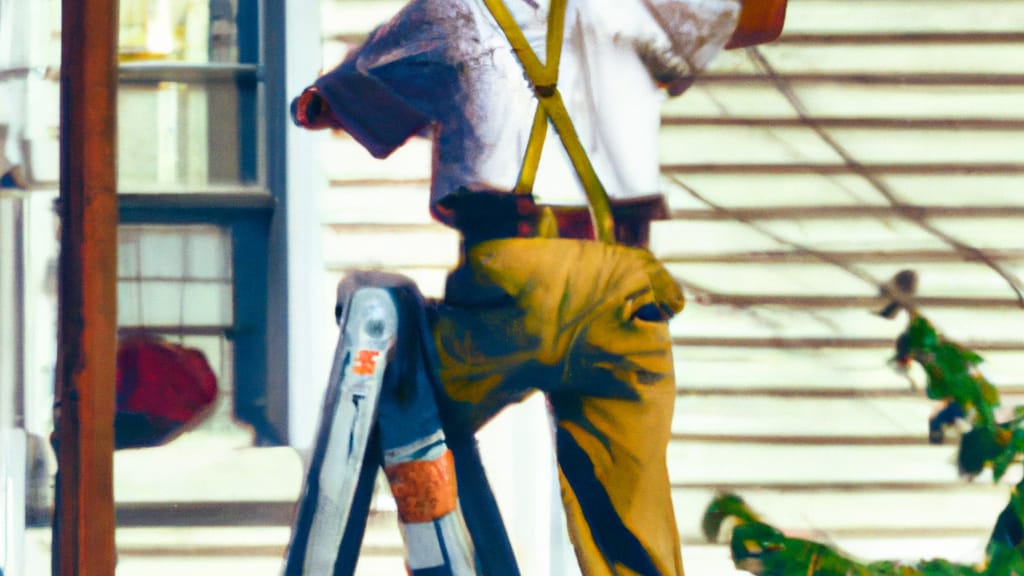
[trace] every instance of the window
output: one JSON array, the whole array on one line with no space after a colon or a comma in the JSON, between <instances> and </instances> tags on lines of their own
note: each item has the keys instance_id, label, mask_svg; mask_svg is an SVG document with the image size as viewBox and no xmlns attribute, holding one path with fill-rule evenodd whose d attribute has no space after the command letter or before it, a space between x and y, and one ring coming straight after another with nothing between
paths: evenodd
<instances>
[{"instance_id":1,"label":"window","mask_svg":"<svg viewBox=\"0 0 1024 576\"><path fill-rule=\"evenodd\" d=\"M230 238L223 228L212 226L125 225L119 230L118 265L118 285L119 297L118 322L122 336L141 334L158 337L202 352L217 377L220 398L233 398L233 345L227 335L234 323L232 290L233 280ZM231 424L231 403L222 400L203 425L203 431L222 435L240 432Z\"/></svg>"},{"instance_id":2,"label":"window","mask_svg":"<svg viewBox=\"0 0 1024 576\"><path fill-rule=\"evenodd\" d=\"M268 257L275 197L270 181L266 125L273 115L265 112L266 93L260 23L262 3L234 0L120 0L118 122L118 181L121 222L119 268L119 323L121 331L188 340L207 339L206 345L224 357L224 376L234 381L221 384L231 395L232 410L217 415L224 418L232 411L237 419L253 427L256 444L279 444L284 438L266 418Z\"/></svg>"},{"instance_id":3,"label":"window","mask_svg":"<svg viewBox=\"0 0 1024 576\"><path fill-rule=\"evenodd\" d=\"M232 0L123 0L121 4L119 119L119 187L123 193L237 193L268 194L262 160L265 155L261 127L264 117L259 108L263 90L259 49L257 3Z\"/></svg>"}]
</instances>

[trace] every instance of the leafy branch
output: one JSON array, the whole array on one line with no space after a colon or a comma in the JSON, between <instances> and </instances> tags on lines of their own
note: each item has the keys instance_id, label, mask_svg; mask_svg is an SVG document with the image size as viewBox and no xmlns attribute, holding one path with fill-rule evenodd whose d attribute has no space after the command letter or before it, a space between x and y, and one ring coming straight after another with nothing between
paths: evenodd
<instances>
[{"instance_id":1,"label":"leafy branch","mask_svg":"<svg viewBox=\"0 0 1024 576\"><path fill-rule=\"evenodd\" d=\"M724 494L715 498L708 507L703 520L703 533L710 542L717 540L723 525L730 520L733 524L730 550L736 567L760 576L978 576L991 573L975 571L972 567L960 565L941 560L933 560L911 565L887 561L863 563L825 544L801 538L786 536L782 531L760 520L755 512L739 497L733 494Z\"/></svg>"},{"instance_id":2,"label":"leafy branch","mask_svg":"<svg viewBox=\"0 0 1024 576\"><path fill-rule=\"evenodd\" d=\"M707 508L703 521L703 533L708 540L716 541L726 521L734 524L730 547L735 566L762 576L1024 576L1024 482L1024 478L1012 489L1010 501L998 517L986 550L986 560L976 568L939 559L909 564L889 561L863 563L826 544L789 536L762 520L739 496L728 494L717 496ZM999 391L980 373L981 356L946 338L917 310L908 306L909 325L896 341L896 363L905 369L917 361L927 376L927 397L957 407L970 424L970 430L961 436L956 460L961 474L972 478L991 467L994 482L999 482L1024 452L1024 410L1017 408L1011 421L997 421L996 410L1000 404Z\"/></svg>"}]
</instances>

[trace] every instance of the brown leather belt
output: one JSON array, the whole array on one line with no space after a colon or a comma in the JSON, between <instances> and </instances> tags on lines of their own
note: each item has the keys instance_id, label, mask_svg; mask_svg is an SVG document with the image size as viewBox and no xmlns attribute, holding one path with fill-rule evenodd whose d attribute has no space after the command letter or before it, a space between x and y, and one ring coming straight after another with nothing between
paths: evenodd
<instances>
[{"instance_id":1,"label":"brown leather belt","mask_svg":"<svg viewBox=\"0 0 1024 576\"><path fill-rule=\"evenodd\" d=\"M449 197L444 200L442 206L444 211L453 215L453 225L463 233L464 247L469 247L484 241L505 238L538 236L538 220L545 208L550 208L557 223L559 238L594 239L594 229L587 207L553 206L536 205L532 196L527 194L473 192ZM664 199L661 194L611 201L617 241L621 244L646 248L649 239L650 221L667 218L667 209Z\"/></svg>"}]
</instances>

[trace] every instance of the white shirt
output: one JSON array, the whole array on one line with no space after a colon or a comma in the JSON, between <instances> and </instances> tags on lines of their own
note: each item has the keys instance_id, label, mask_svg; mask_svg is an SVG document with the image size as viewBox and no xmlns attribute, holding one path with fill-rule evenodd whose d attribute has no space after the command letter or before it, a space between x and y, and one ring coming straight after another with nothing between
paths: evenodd
<instances>
[{"instance_id":1,"label":"white shirt","mask_svg":"<svg viewBox=\"0 0 1024 576\"><path fill-rule=\"evenodd\" d=\"M429 129L435 145L431 205L458 191L510 191L516 183L537 102L519 61L482 0L414 0L316 84L343 126L376 156L385 157L413 134ZM659 180L658 136L664 85L692 78L722 49L735 28L740 6L738 0L568 0L558 88L588 156L611 198L656 194ZM549 129L533 192L539 203L586 204L585 196L555 131ZM548 0L504 0L540 60L544 61Z\"/></svg>"}]
</instances>

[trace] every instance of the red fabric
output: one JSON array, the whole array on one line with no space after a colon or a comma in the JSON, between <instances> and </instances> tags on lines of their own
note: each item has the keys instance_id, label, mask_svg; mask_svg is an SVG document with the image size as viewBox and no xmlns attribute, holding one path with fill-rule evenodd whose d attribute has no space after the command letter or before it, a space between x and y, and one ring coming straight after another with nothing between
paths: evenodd
<instances>
[{"instance_id":1,"label":"red fabric","mask_svg":"<svg viewBox=\"0 0 1024 576\"><path fill-rule=\"evenodd\" d=\"M216 377L203 354L198 350L159 340L140 338L121 341L118 348L116 389L117 395L116 444L120 447L150 446L165 442L173 435L198 422L216 399L218 390Z\"/></svg>"}]
</instances>

